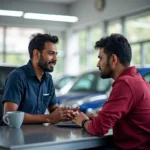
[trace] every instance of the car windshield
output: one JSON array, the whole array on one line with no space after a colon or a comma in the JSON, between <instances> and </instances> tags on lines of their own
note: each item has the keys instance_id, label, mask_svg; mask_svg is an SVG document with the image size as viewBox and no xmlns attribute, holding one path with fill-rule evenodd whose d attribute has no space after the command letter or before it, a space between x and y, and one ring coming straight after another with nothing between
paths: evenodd
<instances>
[{"instance_id":1,"label":"car windshield","mask_svg":"<svg viewBox=\"0 0 150 150\"><path fill-rule=\"evenodd\" d=\"M97 72L93 73L89 73L84 75L79 78L70 90L69 92L104 92L109 89L111 84L109 79L101 79L99 73Z\"/></svg>"},{"instance_id":2,"label":"car windshield","mask_svg":"<svg viewBox=\"0 0 150 150\"><path fill-rule=\"evenodd\" d=\"M75 79L75 76L66 76L62 77L58 79L54 80L54 84L56 89L60 89L66 85L68 83L74 79Z\"/></svg>"},{"instance_id":3,"label":"car windshield","mask_svg":"<svg viewBox=\"0 0 150 150\"><path fill-rule=\"evenodd\" d=\"M143 76L150 84L150 72L148 73L147 73Z\"/></svg>"}]
</instances>

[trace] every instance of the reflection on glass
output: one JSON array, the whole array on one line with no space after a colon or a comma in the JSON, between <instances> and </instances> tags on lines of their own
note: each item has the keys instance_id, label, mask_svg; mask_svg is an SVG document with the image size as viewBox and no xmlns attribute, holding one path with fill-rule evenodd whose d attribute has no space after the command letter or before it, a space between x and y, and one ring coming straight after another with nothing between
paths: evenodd
<instances>
[{"instance_id":1,"label":"reflection on glass","mask_svg":"<svg viewBox=\"0 0 150 150\"><path fill-rule=\"evenodd\" d=\"M3 128L3 130L1 130L1 136L3 137L0 142L0 144L5 145L20 145L24 144L24 135L21 128Z\"/></svg>"},{"instance_id":2,"label":"reflection on glass","mask_svg":"<svg viewBox=\"0 0 150 150\"><path fill-rule=\"evenodd\" d=\"M71 131L68 135L68 139L69 139L73 140L78 138L79 137L72 132ZM66 140L66 136L65 138L63 137L56 137L56 141L58 142L64 140Z\"/></svg>"}]
</instances>

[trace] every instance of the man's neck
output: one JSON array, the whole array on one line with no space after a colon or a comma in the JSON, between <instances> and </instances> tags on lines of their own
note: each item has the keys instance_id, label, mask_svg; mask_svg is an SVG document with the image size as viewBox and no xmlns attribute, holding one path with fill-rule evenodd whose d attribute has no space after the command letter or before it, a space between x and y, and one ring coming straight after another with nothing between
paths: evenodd
<instances>
[{"instance_id":1,"label":"man's neck","mask_svg":"<svg viewBox=\"0 0 150 150\"><path fill-rule=\"evenodd\" d=\"M114 81L119 75L120 77L120 75L127 67L122 66L124 65L119 64L116 68L114 72L113 77Z\"/></svg>"},{"instance_id":2,"label":"man's neck","mask_svg":"<svg viewBox=\"0 0 150 150\"><path fill-rule=\"evenodd\" d=\"M32 61L31 60L32 64L32 65L37 77L39 80L40 82L42 78L42 77L44 73L44 72L37 64Z\"/></svg>"}]
</instances>

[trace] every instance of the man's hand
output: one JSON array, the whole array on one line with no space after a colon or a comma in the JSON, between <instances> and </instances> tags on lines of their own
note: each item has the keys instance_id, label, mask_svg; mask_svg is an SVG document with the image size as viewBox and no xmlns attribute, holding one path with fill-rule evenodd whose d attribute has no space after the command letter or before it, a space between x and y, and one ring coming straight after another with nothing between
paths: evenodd
<instances>
[{"instance_id":1,"label":"man's hand","mask_svg":"<svg viewBox=\"0 0 150 150\"><path fill-rule=\"evenodd\" d=\"M97 114L89 113L91 114L86 114L91 120L97 116Z\"/></svg>"},{"instance_id":2,"label":"man's hand","mask_svg":"<svg viewBox=\"0 0 150 150\"><path fill-rule=\"evenodd\" d=\"M74 117L74 112L72 108L68 107L60 107L55 110L50 114L48 119L46 120L51 123L56 123L62 121L71 121Z\"/></svg>"},{"instance_id":3,"label":"man's hand","mask_svg":"<svg viewBox=\"0 0 150 150\"><path fill-rule=\"evenodd\" d=\"M82 126L82 121L85 119L89 119L88 115L87 117L83 112L81 112L77 114L76 115L72 121L76 123L77 125Z\"/></svg>"},{"instance_id":4,"label":"man's hand","mask_svg":"<svg viewBox=\"0 0 150 150\"><path fill-rule=\"evenodd\" d=\"M60 107L65 110L69 110L70 114L71 121L75 116L75 115L79 113L79 107L71 108L73 107Z\"/></svg>"}]
</instances>

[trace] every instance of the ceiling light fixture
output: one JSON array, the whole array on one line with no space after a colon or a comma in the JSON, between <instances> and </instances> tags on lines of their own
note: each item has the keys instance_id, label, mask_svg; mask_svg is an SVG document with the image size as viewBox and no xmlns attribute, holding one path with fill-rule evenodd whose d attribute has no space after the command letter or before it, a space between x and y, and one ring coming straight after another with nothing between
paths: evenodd
<instances>
[{"instance_id":1,"label":"ceiling light fixture","mask_svg":"<svg viewBox=\"0 0 150 150\"><path fill-rule=\"evenodd\" d=\"M38 13L25 13L24 16L25 19L31 19L44 20L53 21L68 22L77 22L78 20L78 18L74 16L70 16L58 15L42 14Z\"/></svg>"},{"instance_id":2,"label":"ceiling light fixture","mask_svg":"<svg viewBox=\"0 0 150 150\"><path fill-rule=\"evenodd\" d=\"M3 16L8 16L21 17L23 16L23 11L19 11L9 10L0 10L0 15Z\"/></svg>"}]
</instances>

